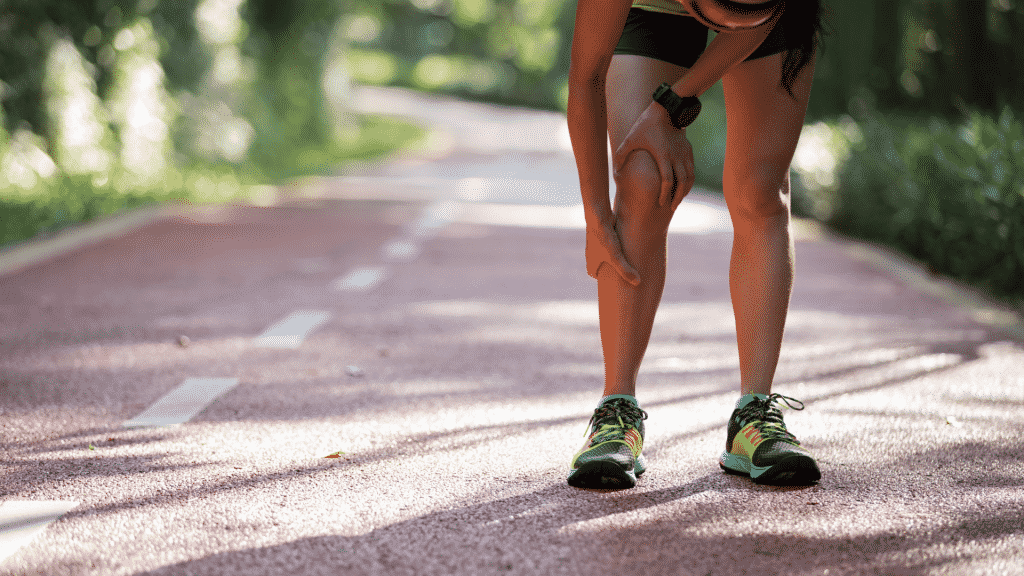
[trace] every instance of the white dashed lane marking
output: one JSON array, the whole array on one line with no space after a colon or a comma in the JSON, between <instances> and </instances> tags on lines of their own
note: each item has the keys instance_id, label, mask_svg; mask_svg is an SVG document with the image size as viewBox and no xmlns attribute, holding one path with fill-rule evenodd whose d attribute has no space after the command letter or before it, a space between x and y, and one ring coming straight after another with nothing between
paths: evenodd
<instances>
[{"instance_id":1,"label":"white dashed lane marking","mask_svg":"<svg viewBox=\"0 0 1024 576\"><path fill-rule=\"evenodd\" d=\"M436 202L426 207L421 217L410 225L407 230L407 234L412 240L419 241L432 237L440 230L457 219L465 207L462 203L452 200L445 200Z\"/></svg>"},{"instance_id":2,"label":"white dashed lane marking","mask_svg":"<svg viewBox=\"0 0 1024 576\"><path fill-rule=\"evenodd\" d=\"M262 334L255 339L255 345L259 347L270 348L296 349L300 346L305 338L315 329L329 320L331 316L331 312L318 310L300 310L292 313L280 321L271 326Z\"/></svg>"},{"instance_id":3,"label":"white dashed lane marking","mask_svg":"<svg viewBox=\"0 0 1024 576\"><path fill-rule=\"evenodd\" d=\"M352 270L347 274L335 280L332 284L335 290L355 292L362 292L370 290L374 288L385 280L390 272L384 267L361 267Z\"/></svg>"},{"instance_id":4,"label":"white dashed lane marking","mask_svg":"<svg viewBox=\"0 0 1024 576\"><path fill-rule=\"evenodd\" d=\"M456 201L447 200L435 202L427 206L419 217L407 226L402 234L385 243L381 249L381 257L384 262L395 263L406 263L414 261L422 252L422 242L436 235L439 231L455 220L463 210L462 204ZM335 290L350 292L366 292L375 288L385 281L391 274L391 270L385 266L368 266L355 268L335 280L332 285Z\"/></svg>"},{"instance_id":5,"label":"white dashed lane marking","mask_svg":"<svg viewBox=\"0 0 1024 576\"><path fill-rule=\"evenodd\" d=\"M74 501L7 501L0 503L0 565L9 557L45 530L46 526L80 504Z\"/></svg>"},{"instance_id":6,"label":"white dashed lane marking","mask_svg":"<svg viewBox=\"0 0 1024 576\"><path fill-rule=\"evenodd\" d=\"M162 397L142 413L130 420L124 422L123 427L169 426L186 422L201 412L218 397L237 385L239 378L188 378L179 386Z\"/></svg>"},{"instance_id":7,"label":"white dashed lane marking","mask_svg":"<svg viewBox=\"0 0 1024 576\"><path fill-rule=\"evenodd\" d=\"M413 241L402 239L396 239L384 245L382 249L382 256L385 261L394 262L411 262L417 258L421 250L419 245Z\"/></svg>"}]
</instances>

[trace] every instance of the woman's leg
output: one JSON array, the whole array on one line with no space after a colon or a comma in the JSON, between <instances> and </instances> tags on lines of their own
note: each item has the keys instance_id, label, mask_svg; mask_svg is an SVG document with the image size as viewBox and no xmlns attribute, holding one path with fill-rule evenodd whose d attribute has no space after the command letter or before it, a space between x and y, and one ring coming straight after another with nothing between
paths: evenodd
<instances>
[{"instance_id":1,"label":"woman's leg","mask_svg":"<svg viewBox=\"0 0 1024 576\"><path fill-rule=\"evenodd\" d=\"M640 275L642 283L635 287L624 281L611 266L601 266L598 272L598 290L600 329L605 366L605 395L618 394L635 395L636 376L645 352L663 289L665 277L667 229L672 216L671 203L659 207L660 176L653 159L647 151L637 151L630 156L616 179L615 211L618 231L626 258ZM685 72L686 68L643 56L618 54L613 56L607 76L608 127L613 151L624 140L634 122L651 103L654 90L663 82L673 83Z\"/></svg>"},{"instance_id":2,"label":"woman's leg","mask_svg":"<svg viewBox=\"0 0 1024 576\"><path fill-rule=\"evenodd\" d=\"M803 124L813 75L814 61L805 66L793 87L795 100L780 85L781 64L785 52L741 63L732 68L723 79L728 125L723 187L734 228L734 238L730 268L730 289L736 324L741 376L741 393L770 393L780 351L793 280L793 244L790 221L790 189L789 168Z\"/></svg>"}]
</instances>

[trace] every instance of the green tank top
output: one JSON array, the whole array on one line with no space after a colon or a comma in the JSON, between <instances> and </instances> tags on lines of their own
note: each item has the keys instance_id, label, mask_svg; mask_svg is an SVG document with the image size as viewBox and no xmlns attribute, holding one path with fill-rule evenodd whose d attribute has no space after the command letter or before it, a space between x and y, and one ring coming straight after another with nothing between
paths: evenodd
<instances>
[{"instance_id":1,"label":"green tank top","mask_svg":"<svg viewBox=\"0 0 1024 576\"><path fill-rule=\"evenodd\" d=\"M673 0L633 0L632 7L649 11L688 16L688 11L680 3Z\"/></svg>"}]
</instances>

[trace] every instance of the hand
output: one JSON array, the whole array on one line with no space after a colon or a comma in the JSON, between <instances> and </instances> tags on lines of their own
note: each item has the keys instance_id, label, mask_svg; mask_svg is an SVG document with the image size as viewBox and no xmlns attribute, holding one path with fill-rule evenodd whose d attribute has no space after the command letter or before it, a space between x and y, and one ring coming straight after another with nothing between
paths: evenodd
<instances>
[{"instance_id":1,"label":"hand","mask_svg":"<svg viewBox=\"0 0 1024 576\"><path fill-rule=\"evenodd\" d=\"M593 227L588 227L586 235L586 262L588 275L596 279L600 266L604 263L609 263L624 280L634 286L638 286L641 280L639 275L626 259L622 249L621 241L613 221Z\"/></svg>"},{"instance_id":2,"label":"hand","mask_svg":"<svg viewBox=\"0 0 1024 576\"><path fill-rule=\"evenodd\" d=\"M685 129L677 129L672 125L667 112L658 102L652 102L633 125L622 143L614 153L612 158L614 173L617 180L620 171L634 150L647 150L654 159L661 176L661 188L659 198L659 206L664 206L671 200L673 212L693 186L695 175L694 162L692 146L686 137Z\"/></svg>"}]
</instances>

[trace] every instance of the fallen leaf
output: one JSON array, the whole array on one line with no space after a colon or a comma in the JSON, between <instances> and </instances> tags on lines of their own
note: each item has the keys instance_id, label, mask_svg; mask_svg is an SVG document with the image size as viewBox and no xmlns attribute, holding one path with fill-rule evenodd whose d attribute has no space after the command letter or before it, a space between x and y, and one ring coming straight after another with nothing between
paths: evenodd
<instances>
[{"instance_id":1,"label":"fallen leaf","mask_svg":"<svg viewBox=\"0 0 1024 576\"><path fill-rule=\"evenodd\" d=\"M339 458L346 453L342 451L338 451L336 452L328 455L323 458Z\"/></svg>"}]
</instances>

